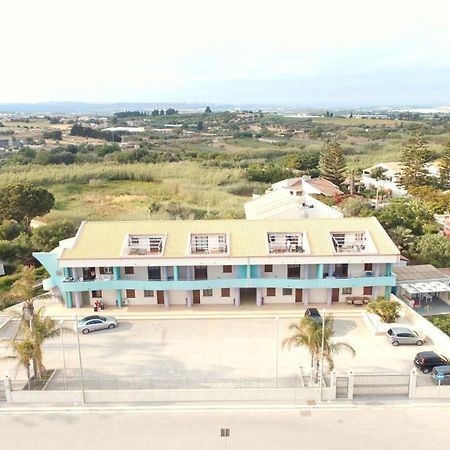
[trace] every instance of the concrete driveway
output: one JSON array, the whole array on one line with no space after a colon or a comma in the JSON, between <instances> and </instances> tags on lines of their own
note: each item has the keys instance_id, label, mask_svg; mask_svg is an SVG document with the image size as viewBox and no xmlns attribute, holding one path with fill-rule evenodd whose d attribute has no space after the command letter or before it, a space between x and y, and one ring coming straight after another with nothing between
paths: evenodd
<instances>
[{"instance_id":1,"label":"concrete driveway","mask_svg":"<svg viewBox=\"0 0 450 450\"><path fill-rule=\"evenodd\" d=\"M98 381L99 386L104 385L107 379L135 380L146 379L177 380L187 378L193 380L231 378L274 378L278 372L278 377L289 377L299 374L301 366L304 373L308 373L310 361L309 352L303 348L282 348L282 340L289 335L288 326L292 319L240 319L144 320L120 321L118 329L101 331L80 336L82 362L85 378ZM356 351L356 358L344 353L335 356L336 371L341 373L350 370L360 373L376 372L381 373L408 373L413 367L412 360L418 351L432 348L427 345L421 347L411 346L392 347L383 336L373 336L360 317L343 318L338 316L335 320L335 340L352 345ZM66 361L66 372L69 377L78 377L80 373L76 335L64 335L64 353L61 339L52 340L45 345L45 367L60 369L58 379L61 383L64 371L63 355ZM74 322L66 321L65 326L73 326Z\"/></svg>"}]
</instances>

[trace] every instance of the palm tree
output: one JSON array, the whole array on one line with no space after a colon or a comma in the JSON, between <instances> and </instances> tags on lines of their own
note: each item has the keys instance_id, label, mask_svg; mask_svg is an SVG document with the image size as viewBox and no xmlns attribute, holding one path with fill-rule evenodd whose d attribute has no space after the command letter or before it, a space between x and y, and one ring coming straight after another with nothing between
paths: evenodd
<instances>
[{"instance_id":1,"label":"palm tree","mask_svg":"<svg viewBox=\"0 0 450 450\"><path fill-rule=\"evenodd\" d=\"M294 331L292 335L286 338L283 342L283 347L287 346L290 350L291 346L298 347L307 347L311 356L310 362L311 366L311 378L317 383L321 361L322 349L322 338L323 340L323 357L327 363L329 370L333 370L334 366L333 356L344 350L348 350L354 357L356 352L349 344L340 342L332 342L331 340L333 333L333 325L334 321L332 317L325 317L323 329L322 327L322 321L319 322L308 317L304 317L297 323L291 323L288 328Z\"/></svg>"},{"instance_id":2,"label":"palm tree","mask_svg":"<svg viewBox=\"0 0 450 450\"><path fill-rule=\"evenodd\" d=\"M12 347L15 354L15 358L17 358L20 365L21 365L25 368L27 377L27 381L28 389L31 390L31 375L30 364L33 357L34 350L32 341L29 339L24 339L26 340L14 341L12 343Z\"/></svg>"}]
</instances>

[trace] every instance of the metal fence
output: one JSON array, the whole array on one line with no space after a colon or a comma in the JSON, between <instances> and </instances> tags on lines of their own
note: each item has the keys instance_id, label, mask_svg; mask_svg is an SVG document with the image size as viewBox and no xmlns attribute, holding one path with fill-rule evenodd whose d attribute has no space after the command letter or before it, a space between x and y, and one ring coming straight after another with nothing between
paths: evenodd
<instances>
[{"instance_id":1,"label":"metal fence","mask_svg":"<svg viewBox=\"0 0 450 450\"><path fill-rule=\"evenodd\" d=\"M355 397L362 396L373 396L396 395L408 395L409 391L410 374L355 374L354 379L353 394Z\"/></svg>"},{"instance_id":2,"label":"metal fence","mask_svg":"<svg viewBox=\"0 0 450 450\"><path fill-rule=\"evenodd\" d=\"M45 387L41 384L31 381L31 390L79 390L83 388L86 390L168 390L175 389L190 390L198 389L202 390L209 389L298 389L310 387L309 383L305 383L300 376L263 378L201 378L152 378L154 377L144 378L117 377L111 378L84 378L83 380L79 377L65 377L59 372L53 379L49 381ZM21 380L15 380L12 384L12 390L24 390L28 389L27 381Z\"/></svg>"}]
</instances>

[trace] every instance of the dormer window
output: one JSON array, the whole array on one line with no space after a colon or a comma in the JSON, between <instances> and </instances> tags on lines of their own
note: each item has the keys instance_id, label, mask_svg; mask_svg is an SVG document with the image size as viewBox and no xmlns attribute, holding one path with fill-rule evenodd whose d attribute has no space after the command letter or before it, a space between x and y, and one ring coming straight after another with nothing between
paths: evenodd
<instances>
[{"instance_id":1,"label":"dormer window","mask_svg":"<svg viewBox=\"0 0 450 450\"><path fill-rule=\"evenodd\" d=\"M224 254L228 253L228 240L226 234L192 234L190 238L190 254L194 255L201 254L205 254L209 255L214 254Z\"/></svg>"},{"instance_id":2,"label":"dormer window","mask_svg":"<svg viewBox=\"0 0 450 450\"><path fill-rule=\"evenodd\" d=\"M124 254L136 256L162 255L164 250L165 240L165 235L145 235L141 234L139 235L129 235L128 240Z\"/></svg>"},{"instance_id":3,"label":"dormer window","mask_svg":"<svg viewBox=\"0 0 450 450\"><path fill-rule=\"evenodd\" d=\"M304 237L303 233L295 233L268 233L267 238L268 240L269 254L286 253L294 253L300 254L305 252L305 246Z\"/></svg>"},{"instance_id":4,"label":"dormer window","mask_svg":"<svg viewBox=\"0 0 450 450\"><path fill-rule=\"evenodd\" d=\"M373 244L369 234L367 232L361 231L356 232L332 232L331 235L333 246L336 253L365 253L374 251Z\"/></svg>"}]
</instances>

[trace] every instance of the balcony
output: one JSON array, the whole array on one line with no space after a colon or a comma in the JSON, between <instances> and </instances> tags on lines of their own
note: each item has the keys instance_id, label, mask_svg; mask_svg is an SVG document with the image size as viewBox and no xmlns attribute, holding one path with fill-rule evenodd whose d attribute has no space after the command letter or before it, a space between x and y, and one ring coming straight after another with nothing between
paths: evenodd
<instances>
[{"instance_id":1,"label":"balcony","mask_svg":"<svg viewBox=\"0 0 450 450\"><path fill-rule=\"evenodd\" d=\"M301 254L305 252L304 246L303 235L302 233L291 234L283 233L268 233L268 242L269 254L287 254L285 253Z\"/></svg>"},{"instance_id":2,"label":"balcony","mask_svg":"<svg viewBox=\"0 0 450 450\"><path fill-rule=\"evenodd\" d=\"M227 236L224 234L219 234L209 235L203 234L201 235L192 235L190 241L190 245L189 249L191 255L214 255L227 254L228 252Z\"/></svg>"},{"instance_id":3,"label":"balcony","mask_svg":"<svg viewBox=\"0 0 450 450\"><path fill-rule=\"evenodd\" d=\"M157 256L163 254L165 241L165 236L161 235L130 235L128 238L126 248L125 246L124 256Z\"/></svg>"},{"instance_id":4,"label":"balcony","mask_svg":"<svg viewBox=\"0 0 450 450\"><path fill-rule=\"evenodd\" d=\"M331 238L335 253L355 254L373 252L375 249L371 239L368 233L364 232L331 232Z\"/></svg>"}]
</instances>

